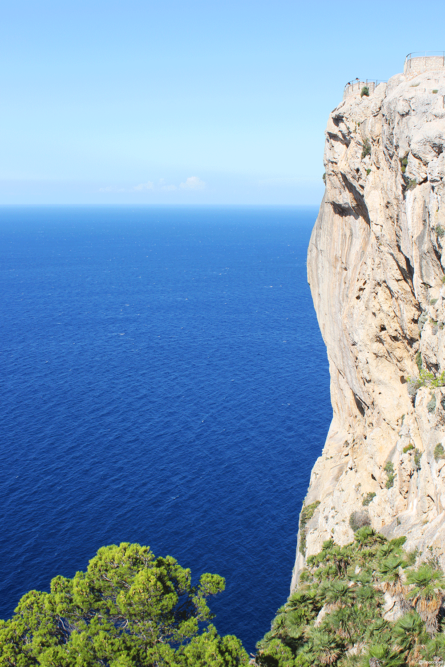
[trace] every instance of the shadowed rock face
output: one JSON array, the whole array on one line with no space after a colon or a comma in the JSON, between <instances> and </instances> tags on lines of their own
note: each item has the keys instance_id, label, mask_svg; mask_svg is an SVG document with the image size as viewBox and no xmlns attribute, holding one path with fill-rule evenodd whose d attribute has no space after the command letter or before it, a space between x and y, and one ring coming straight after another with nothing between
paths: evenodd
<instances>
[{"instance_id":1,"label":"shadowed rock face","mask_svg":"<svg viewBox=\"0 0 445 667\"><path fill-rule=\"evenodd\" d=\"M349 521L352 513L366 511L374 529L392 537L408 535L407 549L434 547L445 566L445 458L438 457L437 443L445 443L445 388L430 386L445 368L445 286L442 281L445 269L445 71L441 69L409 78L401 74L381 85L368 97L350 96L331 113L327 126L325 155L326 189L308 251L308 277L321 331L326 344L330 366L333 419L322 455L313 468L305 506L319 502L304 529L305 541L300 533L297 557L292 583L294 588L305 557L318 552L326 538L344 544L354 539ZM418 378L420 362L430 374L418 390L412 379Z\"/></svg>"}]
</instances>

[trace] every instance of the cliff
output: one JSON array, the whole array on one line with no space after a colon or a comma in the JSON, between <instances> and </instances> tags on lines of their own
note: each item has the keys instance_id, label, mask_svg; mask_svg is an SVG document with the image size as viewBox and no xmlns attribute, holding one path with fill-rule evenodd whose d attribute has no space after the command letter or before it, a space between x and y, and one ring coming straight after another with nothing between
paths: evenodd
<instances>
[{"instance_id":1,"label":"cliff","mask_svg":"<svg viewBox=\"0 0 445 667\"><path fill-rule=\"evenodd\" d=\"M369 96L349 95L331 114L327 125L325 154L326 188L308 251L308 277L322 335L326 344L330 369L333 418L322 454L314 466L301 517L296 563L291 584L294 589L307 556L319 552L327 538L343 545L353 540L353 529L366 523L388 537L408 536L407 550L418 548L421 554L432 548L445 567L445 373L445 264L445 68L395 76L386 84L379 84Z\"/></svg>"}]
</instances>

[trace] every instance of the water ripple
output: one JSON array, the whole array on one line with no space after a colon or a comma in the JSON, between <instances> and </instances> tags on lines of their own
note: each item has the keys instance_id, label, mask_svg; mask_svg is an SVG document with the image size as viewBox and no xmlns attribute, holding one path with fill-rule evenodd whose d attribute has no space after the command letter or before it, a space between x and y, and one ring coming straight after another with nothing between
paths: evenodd
<instances>
[{"instance_id":1,"label":"water ripple","mask_svg":"<svg viewBox=\"0 0 445 667\"><path fill-rule=\"evenodd\" d=\"M271 618L288 593L295 551L298 516L314 461L321 451L331 417L327 361L306 281L305 257L315 211L308 209L238 209L0 208L0 280L4 298L1 351L3 372L1 413L4 435L1 445L1 552L0 617L9 618L20 596L31 588L47 590L51 576L70 576L83 567L101 545L131 540L150 545L156 554L172 554L196 575L206 570L226 576L227 591L213 603L218 631L240 635L249 651L268 628Z\"/></svg>"}]
</instances>

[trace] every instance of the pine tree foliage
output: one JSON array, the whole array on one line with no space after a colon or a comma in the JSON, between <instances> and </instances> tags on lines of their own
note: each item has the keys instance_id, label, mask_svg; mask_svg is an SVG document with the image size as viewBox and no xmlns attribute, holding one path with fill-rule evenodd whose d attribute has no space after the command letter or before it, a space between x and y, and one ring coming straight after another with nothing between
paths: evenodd
<instances>
[{"instance_id":1,"label":"pine tree foliage","mask_svg":"<svg viewBox=\"0 0 445 667\"><path fill-rule=\"evenodd\" d=\"M224 590L225 582L219 575L203 574L197 586L192 586L190 569L182 568L173 557L155 557L149 548L134 544L124 543L119 546L103 547L90 562L86 572L79 572L71 579L58 576L52 580L50 593L30 591L20 601L11 620L0 622L0 667L30 667L40 665L44 667L232 667L248 664L248 657L238 639L232 636L220 637L209 622L213 617L207 604L208 598Z\"/></svg>"},{"instance_id":2,"label":"pine tree foliage","mask_svg":"<svg viewBox=\"0 0 445 667\"><path fill-rule=\"evenodd\" d=\"M445 582L443 574L434 558L415 567L416 553L407 553L403 548L406 538L402 537L389 541L366 526L356 531L354 542L342 547L330 540L325 542L320 553L307 559L307 567L301 574L298 588L289 598L272 623L271 629L258 644L255 664L259 667L323 667L332 665L342 667L410 667L425 661L432 663L445 661L445 623L442 619L444 610ZM385 597L399 610L399 619L393 622L385 619Z\"/></svg>"}]
</instances>

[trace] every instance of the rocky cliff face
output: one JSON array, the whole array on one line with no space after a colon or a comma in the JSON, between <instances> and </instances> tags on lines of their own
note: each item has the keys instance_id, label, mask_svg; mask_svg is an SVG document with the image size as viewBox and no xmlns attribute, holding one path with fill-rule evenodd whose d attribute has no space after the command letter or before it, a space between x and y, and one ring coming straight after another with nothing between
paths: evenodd
<instances>
[{"instance_id":1,"label":"rocky cliff face","mask_svg":"<svg viewBox=\"0 0 445 667\"><path fill-rule=\"evenodd\" d=\"M292 585L296 584L305 557L321 550L323 541L332 538L341 545L353 540L353 527L365 522L388 536L408 536L407 549L417 548L424 554L430 546L445 564L445 375L445 295L445 68L413 76L397 75L386 84L380 84L369 97L349 96L332 112L327 126L325 155L326 191L312 235L308 256L308 276L321 331L326 344L330 366L333 419L323 452L314 467L301 518L296 562Z\"/></svg>"}]
</instances>

